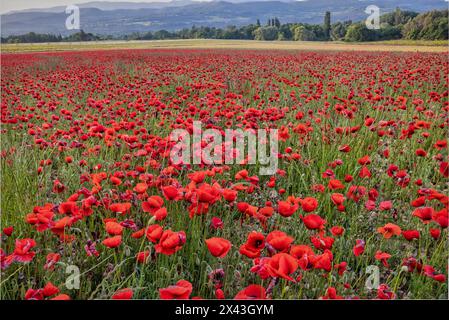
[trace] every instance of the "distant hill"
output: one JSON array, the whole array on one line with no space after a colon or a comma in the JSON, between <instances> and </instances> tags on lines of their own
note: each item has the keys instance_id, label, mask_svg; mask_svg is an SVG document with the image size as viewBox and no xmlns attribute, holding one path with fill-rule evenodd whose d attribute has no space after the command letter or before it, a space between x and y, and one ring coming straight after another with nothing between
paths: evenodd
<instances>
[{"instance_id":1,"label":"distant hill","mask_svg":"<svg viewBox=\"0 0 449 320\"><path fill-rule=\"evenodd\" d=\"M81 22L81 28L87 32L102 35L120 35L165 29L170 31L195 26L225 27L229 25L243 26L254 22L258 19L264 24L268 18L278 17L282 23L292 22L315 23L321 23L325 11L332 11L332 21L361 20L368 16L364 11L368 5L373 4L379 6L382 12L392 11L397 7L406 10L421 12L437 9L446 9L449 3L442 0L316 0L294 1L258 1L242 0L199 2L184 0L167 2L141 3L119 2L105 2L99 1L80 4ZM75 32L66 30L65 25L66 18L65 7L53 7L55 8L28 10L8 13L1 15L1 36L24 34L30 32L68 35Z\"/></svg>"}]
</instances>

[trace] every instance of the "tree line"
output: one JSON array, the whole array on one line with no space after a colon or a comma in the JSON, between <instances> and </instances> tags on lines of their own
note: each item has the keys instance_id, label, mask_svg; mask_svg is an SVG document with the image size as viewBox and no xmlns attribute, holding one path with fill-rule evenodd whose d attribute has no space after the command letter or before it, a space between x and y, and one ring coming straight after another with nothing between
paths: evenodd
<instances>
[{"instance_id":1,"label":"tree line","mask_svg":"<svg viewBox=\"0 0 449 320\"><path fill-rule=\"evenodd\" d=\"M202 26L198 27L194 26L176 31L159 30L154 32L136 33L116 37L95 35L81 31L65 37L60 35L28 33L29 34L1 38L1 43L59 42L114 40L153 40L176 39L227 39L260 40L270 41L277 40L310 41L340 41L357 42L401 39L418 40L443 40L448 39L448 10L435 10L423 13L419 13L411 11L403 11L398 8L394 11L380 16L380 29L372 30L367 28L364 21L360 22L347 21L331 23L331 12L325 12L323 24L289 23L282 24L278 18L270 18L263 26L258 19L255 24L251 24L239 27L235 26L229 26L225 28L219 28Z\"/></svg>"}]
</instances>

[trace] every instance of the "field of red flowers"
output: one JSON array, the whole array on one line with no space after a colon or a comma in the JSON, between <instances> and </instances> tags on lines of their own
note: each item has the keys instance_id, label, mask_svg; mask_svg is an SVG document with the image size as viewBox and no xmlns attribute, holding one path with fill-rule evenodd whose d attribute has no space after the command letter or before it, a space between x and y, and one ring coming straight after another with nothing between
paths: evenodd
<instances>
[{"instance_id":1,"label":"field of red flowers","mask_svg":"<svg viewBox=\"0 0 449 320\"><path fill-rule=\"evenodd\" d=\"M107 51L19 54L3 54L1 65L1 299L319 299L447 299L448 247L448 78L449 66L446 53L252 51L248 50L119 50ZM279 167L274 176L258 175L258 165L174 165L170 160L170 131L181 128L191 130L193 121L200 120L205 128L232 129L278 128L279 132Z\"/></svg>"}]
</instances>

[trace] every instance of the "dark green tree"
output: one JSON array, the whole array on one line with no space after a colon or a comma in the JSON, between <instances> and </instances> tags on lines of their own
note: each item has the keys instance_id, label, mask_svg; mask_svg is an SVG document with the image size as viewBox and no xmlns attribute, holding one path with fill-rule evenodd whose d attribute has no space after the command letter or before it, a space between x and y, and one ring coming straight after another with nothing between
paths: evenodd
<instances>
[{"instance_id":1,"label":"dark green tree","mask_svg":"<svg viewBox=\"0 0 449 320\"><path fill-rule=\"evenodd\" d=\"M357 23L349 26L346 33L345 37L345 41L351 42L355 42L372 41L379 39L378 38L376 31L367 29L364 23Z\"/></svg>"},{"instance_id":2,"label":"dark green tree","mask_svg":"<svg viewBox=\"0 0 449 320\"><path fill-rule=\"evenodd\" d=\"M280 28L281 24L278 18L276 16L274 19L274 25L275 27Z\"/></svg>"},{"instance_id":3,"label":"dark green tree","mask_svg":"<svg viewBox=\"0 0 449 320\"><path fill-rule=\"evenodd\" d=\"M254 32L254 36L255 40L263 40L270 41L278 39L278 30L276 27L272 26L268 26L264 27L261 27L257 28Z\"/></svg>"},{"instance_id":4,"label":"dark green tree","mask_svg":"<svg viewBox=\"0 0 449 320\"><path fill-rule=\"evenodd\" d=\"M337 22L331 26L331 34L330 36L332 41L339 41L344 40L346 34L347 28L353 23L351 21L347 21L343 22Z\"/></svg>"},{"instance_id":5,"label":"dark green tree","mask_svg":"<svg viewBox=\"0 0 449 320\"><path fill-rule=\"evenodd\" d=\"M331 24L331 13L328 11L327 10L324 17L324 21L323 28L325 40L330 40Z\"/></svg>"},{"instance_id":6,"label":"dark green tree","mask_svg":"<svg viewBox=\"0 0 449 320\"><path fill-rule=\"evenodd\" d=\"M443 40L448 39L448 10L443 10L439 11L435 10L428 12L419 14L416 17L405 24L402 31L403 36L407 39L418 40L416 39L431 40Z\"/></svg>"}]
</instances>

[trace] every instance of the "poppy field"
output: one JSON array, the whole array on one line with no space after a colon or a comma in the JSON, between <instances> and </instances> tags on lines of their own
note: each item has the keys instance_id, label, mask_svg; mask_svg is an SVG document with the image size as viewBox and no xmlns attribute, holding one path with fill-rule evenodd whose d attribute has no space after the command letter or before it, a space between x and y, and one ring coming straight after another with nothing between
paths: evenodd
<instances>
[{"instance_id":1,"label":"poppy field","mask_svg":"<svg viewBox=\"0 0 449 320\"><path fill-rule=\"evenodd\" d=\"M447 139L449 103L447 53L412 52L156 49L148 50L117 50L3 54L1 60L1 299L374 299L448 299L448 182L449 172ZM259 175L260 164L175 164L169 156L175 142L168 138L174 129L192 130L193 121L201 121L203 128L243 130L278 129L278 166L275 175Z\"/></svg>"}]
</instances>

